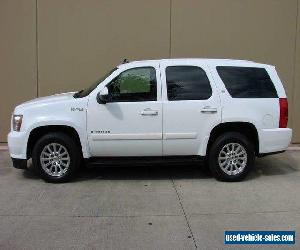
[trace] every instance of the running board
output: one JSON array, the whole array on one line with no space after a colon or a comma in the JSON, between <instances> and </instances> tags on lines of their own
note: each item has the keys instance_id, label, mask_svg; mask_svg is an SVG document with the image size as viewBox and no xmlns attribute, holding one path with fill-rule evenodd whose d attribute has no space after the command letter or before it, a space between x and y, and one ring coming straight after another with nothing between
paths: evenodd
<instances>
[{"instance_id":1,"label":"running board","mask_svg":"<svg viewBox=\"0 0 300 250\"><path fill-rule=\"evenodd\" d=\"M179 165L184 164L201 163L204 161L205 157L197 156L166 156L160 157L154 156L156 157L93 157L85 160L87 164L87 165L94 166L114 166L119 165L117 166L123 165L127 166L138 165L145 165L166 164L177 164Z\"/></svg>"}]
</instances>

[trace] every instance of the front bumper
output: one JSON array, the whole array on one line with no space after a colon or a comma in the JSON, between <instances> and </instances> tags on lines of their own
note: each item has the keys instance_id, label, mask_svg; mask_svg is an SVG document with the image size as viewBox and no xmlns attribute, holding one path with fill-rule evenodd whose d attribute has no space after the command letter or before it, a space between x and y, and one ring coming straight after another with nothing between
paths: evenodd
<instances>
[{"instance_id":1,"label":"front bumper","mask_svg":"<svg viewBox=\"0 0 300 250\"><path fill-rule=\"evenodd\" d=\"M22 159L26 160L27 158L27 143L28 137L26 133L24 132L17 132L13 131L8 134L8 144L10 155L13 158L18 159Z\"/></svg>"},{"instance_id":2,"label":"front bumper","mask_svg":"<svg viewBox=\"0 0 300 250\"><path fill-rule=\"evenodd\" d=\"M18 169L26 169L27 167L27 160L25 159L21 159L11 158L13 163L13 166Z\"/></svg>"}]
</instances>

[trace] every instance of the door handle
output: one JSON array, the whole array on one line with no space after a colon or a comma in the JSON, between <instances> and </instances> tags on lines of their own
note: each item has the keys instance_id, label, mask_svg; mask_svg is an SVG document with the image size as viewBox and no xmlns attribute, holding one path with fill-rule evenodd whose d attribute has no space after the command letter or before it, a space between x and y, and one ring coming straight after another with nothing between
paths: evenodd
<instances>
[{"instance_id":1,"label":"door handle","mask_svg":"<svg viewBox=\"0 0 300 250\"><path fill-rule=\"evenodd\" d=\"M217 108L211 107L209 106L204 107L201 111L201 113L212 114L213 113L217 113Z\"/></svg>"},{"instance_id":2,"label":"door handle","mask_svg":"<svg viewBox=\"0 0 300 250\"><path fill-rule=\"evenodd\" d=\"M158 110L153 110L149 108L145 109L140 113L142 116L157 116L158 114Z\"/></svg>"}]
</instances>

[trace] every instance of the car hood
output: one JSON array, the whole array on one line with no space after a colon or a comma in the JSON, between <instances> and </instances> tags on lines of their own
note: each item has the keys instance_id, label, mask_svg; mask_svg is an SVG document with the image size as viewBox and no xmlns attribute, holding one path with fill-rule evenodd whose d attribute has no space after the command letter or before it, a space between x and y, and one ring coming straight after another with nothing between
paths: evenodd
<instances>
[{"instance_id":1,"label":"car hood","mask_svg":"<svg viewBox=\"0 0 300 250\"><path fill-rule=\"evenodd\" d=\"M16 107L18 108L15 109L29 108L27 107L39 105L44 105L70 100L75 98L73 96L75 92L67 92L69 93L65 93L57 94L49 96L37 98L23 103Z\"/></svg>"}]
</instances>

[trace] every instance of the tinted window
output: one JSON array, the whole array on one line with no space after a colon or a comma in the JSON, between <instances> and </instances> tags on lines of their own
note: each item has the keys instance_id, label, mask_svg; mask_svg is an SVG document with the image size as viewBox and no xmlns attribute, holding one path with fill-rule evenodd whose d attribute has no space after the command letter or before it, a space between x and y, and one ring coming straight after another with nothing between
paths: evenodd
<instances>
[{"instance_id":1,"label":"tinted window","mask_svg":"<svg viewBox=\"0 0 300 250\"><path fill-rule=\"evenodd\" d=\"M207 76L204 70L198 67L194 66L170 66L166 68L166 78L167 84L168 98L170 101L175 100L203 100L207 99L211 96L212 90Z\"/></svg>"},{"instance_id":2,"label":"tinted window","mask_svg":"<svg viewBox=\"0 0 300 250\"><path fill-rule=\"evenodd\" d=\"M148 101L152 101L156 100L157 93L156 88L156 80L155 69L151 67L143 67L139 68L135 68L127 70L123 72L110 83L107 85L111 99L111 102L127 102Z\"/></svg>"},{"instance_id":3,"label":"tinted window","mask_svg":"<svg viewBox=\"0 0 300 250\"><path fill-rule=\"evenodd\" d=\"M267 72L264 68L239 67L225 66L218 66L217 70L228 91L232 97L237 98L274 98L278 97L276 90Z\"/></svg>"}]
</instances>

